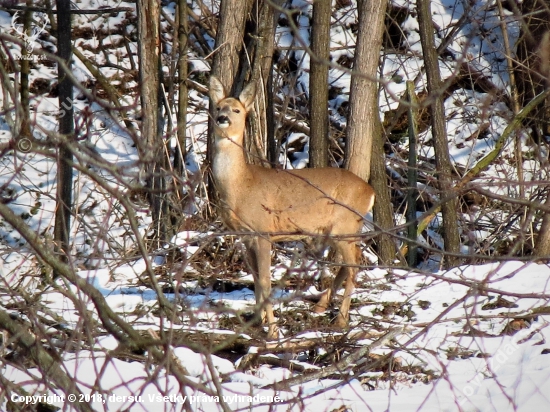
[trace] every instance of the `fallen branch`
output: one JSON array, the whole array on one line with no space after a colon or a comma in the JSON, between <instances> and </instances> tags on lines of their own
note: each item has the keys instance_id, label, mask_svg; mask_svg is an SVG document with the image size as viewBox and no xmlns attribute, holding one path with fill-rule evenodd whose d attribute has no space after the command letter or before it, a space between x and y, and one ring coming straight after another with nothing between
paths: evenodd
<instances>
[{"instance_id":1,"label":"fallen branch","mask_svg":"<svg viewBox=\"0 0 550 412\"><path fill-rule=\"evenodd\" d=\"M75 380L66 374L60 364L59 357L55 358L45 349L37 338L27 330L32 326L25 328L12 319L6 311L0 309L0 329L7 330L10 335L24 351L28 353L37 366L44 378L63 390L65 395L72 394L82 395L82 393L75 384ZM88 402L77 402L72 404L72 407L80 411L93 412L93 410Z\"/></svg>"},{"instance_id":2,"label":"fallen branch","mask_svg":"<svg viewBox=\"0 0 550 412\"><path fill-rule=\"evenodd\" d=\"M318 379L322 379L335 374L340 374L351 366L357 363L366 356L374 349L387 344L386 343L404 331L404 327L397 327L391 329L385 334L369 345L363 346L333 365L326 367L314 372L305 374L264 386L264 389L276 389L280 390L282 386L288 388Z\"/></svg>"}]
</instances>

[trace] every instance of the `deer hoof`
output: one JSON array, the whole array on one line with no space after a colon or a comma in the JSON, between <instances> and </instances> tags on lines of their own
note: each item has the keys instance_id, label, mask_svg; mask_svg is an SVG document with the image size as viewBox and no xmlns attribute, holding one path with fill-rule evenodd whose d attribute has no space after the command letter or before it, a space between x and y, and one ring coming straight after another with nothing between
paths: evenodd
<instances>
[{"instance_id":1,"label":"deer hoof","mask_svg":"<svg viewBox=\"0 0 550 412\"><path fill-rule=\"evenodd\" d=\"M330 290L325 290L322 294L319 300L315 305L314 308L314 312L317 313L323 313L328 309L330 298Z\"/></svg>"},{"instance_id":2,"label":"deer hoof","mask_svg":"<svg viewBox=\"0 0 550 412\"><path fill-rule=\"evenodd\" d=\"M333 323L336 327L344 329L345 328L348 326L348 320L343 316L342 316L340 312L334 320Z\"/></svg>"},{"instance_id":3,"label":"deer hoof","mask_svg":"<svg viewBox=\"0 0 550 412\"><path fill-rule=\"evenodd\" d=\"M268 334L267 339L270 340L278 340L279 336L279 331L278 327L274 325L270 325L268 330Z\"/></svg>"}]
</instances>

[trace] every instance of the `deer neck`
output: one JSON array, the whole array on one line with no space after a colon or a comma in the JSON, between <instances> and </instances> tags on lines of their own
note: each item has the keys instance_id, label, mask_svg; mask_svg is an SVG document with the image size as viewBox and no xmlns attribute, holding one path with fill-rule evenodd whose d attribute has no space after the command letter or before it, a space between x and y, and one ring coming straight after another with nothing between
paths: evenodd
<instances>
[{"instance_id":1,"label":"deer neck","mask_svg":"<svg viewBox=\"0 0 550 412\"><path fill-rule=\"evenodd\" d=\"M230 137L221 136L216 132L215 141L215 149L213 165L213 173L217 188L223 200L229 203L238 202L238 195L239 191L243 186L243 182L251 178L252 174L246 161L242 145L242 136Z\"/></svg>"}]
</instances>

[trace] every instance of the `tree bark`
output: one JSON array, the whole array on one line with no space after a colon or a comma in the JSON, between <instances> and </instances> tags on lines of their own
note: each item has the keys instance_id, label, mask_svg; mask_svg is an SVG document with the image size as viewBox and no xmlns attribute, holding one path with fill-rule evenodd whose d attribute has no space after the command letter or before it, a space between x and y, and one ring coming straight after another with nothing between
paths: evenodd
<instances>
[{"instance_id":1,"label":"tree bark","mask_svg":"<svg viewBox=\"0 0 550 412\"><path fill-rule=\"evenodd\" d=\"M550 30L550 0L526 0L518 4L522 22L520 36L517 43L517 58L514 70L516 74L519 98L519 105L523 107L550 85L550 53L548 39L544 40ZM550 135L550 97L543 101L525 122L525 126L532 129L532 137L537 145L545 141L544 136Z\"/></svg>"},{"instance_id":2,"label":"tree bark","mask_svg":"<svg viewBox=\"0 0 550 412\"><path fill-rule=\"evenodd\" d=\"M30 64L28 57L30 54L26 47L22 47L21 52L22 58L20 62L21 67L20 80L21 109L22 113L20 132L20 138L31 138L30 119L30 107L29 84ZM32 11L28 10L24 10L24 32L28 35L30 35L32 16ZM27 0L25 4L29 7L32 6L32 0Z\"/></svg>"},{"instance_id":3,"label":"tree bark","mask_svg":"<svg viewBox=\"0 0 550 412\"><path fill-rule=\"evenodd\" d=\"M159 117L160 57L160 6L158 1L138 0L137 4L138 8L139 60L140 95L142 112L142 126L141 130L144 146L142 149L143 155L148 163L154 162L158 149Z\"/></svg>"},{"instance_id":4,"label":"tree bark","mask_svg":"<svg viewBox=\"0 0 550 412\"><path fill-rule=\"evenodd\" d=\"M274 152L277 145L275 141L275 122L273 86L273 55L275 44L275 38L276 22L274 5L278 6L282 5L282 0L272 1L256 1L252 10L250 19L244 26L250 28L250 33L244 33L247 46L247 50L241 52L241 72L239 76L239 88L243 86L250 70L250 81L256 82L257 90L255 105L257 110L249 116L245 141L245 148L249 162L256 164L262 164L267 167L277 162L277 157ZM250 57L251 68L246 63Z\"/></svg>"},{"instance_id":5,"label":"tree bark","mask_svg":"<svg viewBox=\"0 0 550 412\"><path fill-rule=\"evenodd\" d=\"M350 110L347 127L346 162L346 168L365 180L369 181L371 170L371 160L373 141L375 133L379 132L378 125L380 118L378 107L378 83L374 80L377 76L380 59L384 26L384 21L387 4L387 0L360 0L358 3L359 23L353 71L363 76L352 76L350 90Z\"/></svg>"},{"instance_id":6,"label":"tree bark","mask_svg":"<svg viewBox=\"0 0 550 412\"><path fill-rule=\"evenodd\" d=\"M280 7L284 4L284 0L273 0L269 2L264 0L260 19L260 23L258 31L258 36L262 41L261 46L258 47L259 51L257 55L260 60L261 76L264 83L265 96L260 95L260 99L266 102L265 112L265 118L267 145L267 157L270 164L274 165L278 163L278 151L279 146L276 140L275 130L276 126L275 121L274 91L273 76L273 56L275 45L275 35L278 19L278 12L276 12L272 4ZM255 71L256 64L253 67L253 74ZM261 109L260 113L264 113Z\"/></svg>"},{"instance_id":7,"label":"tree bark","mask_svg":"<svg viewBox=\"0 0 550 412\"><path fill-rule=\"evenodd\" d=\"M407 80L407 97L410 104L408 113L409 123L409 147L408 170L407 180L408 184L407 197L407 235L408 239L407 262L408 266L412 268L416 268L418 261L418 223L416 214L417 212L418 183L417 162L417 131L416 116L417 98L415 92L414 82Z\"/></svg>"},{"instance_id":8,"label":"tree bark","mask_svg":"<svg viewBox=\"0 0 550 412\"><path fill-rule=\"evenodd\" d=\"M534 254L536 256L542 258L547 262L550 258L550 213L545 213L542 220L538 235L536 239ZM545 203L546 206L550 206L550 196L547 192L547 197Z\"/></svg>"},{"instance_id":9,"label":"tree bark","mask_svg":"<svg viewBox=\"0 0 550 412\"><path fill-rule=\"evenodd\" d=\"M460 238L458 228L458 202L456 198L446 199L453 190L452 169L448 147L444 109L443 92L437 53L434 40L434 27L431 17L430 0L418 0L417 5L421 42L426 70L428 92L432 101L430 106L432 133L434 144L437 176L442 204L443 228L443 235L445 251L455 254L460 253ZM460 260L457 256L448 255L443 258L445 267L449 268L460 264Z\"/></svg>"},{"instance_id":10,"label":"tree bark","mask_svg":"<svg viewBox=\"0 0 550 412\"><path fill-rule=\"evenodd\" d=\"M252 0L235 0L231 1L222 1L220 5L219 20L216 36L215 49L216 51L213 58L212 69L211 74L217 77L227 89L229 95L235 95L239 91L238 88L243 86L238 80L241 53L245 31L245 23L250 12L253 2Z\"/></svg>"},{"instance_id":11,"label":"tree bark","mask_svg":"<svg viewBox=\"0 0 550 412\"><path fill-rule=\"evenodd\" d=\"M56 246L56 251L62 255L62 260L67 261L70 248L69 244L70 222L72 203L72 193L73 171L71 165L73 158L71 151L66 145L60 145L57 162L57 181L56 198L57 206L54 227L54 239ZM71 81L60 66L58 73L58 92L59 106L61 113L59 121L59 133L69 139L73 139L74 129L73 106L73 86ZM57 18L58 56L71 68L71 10L70 0L57 0Z\"/></svg>"},{"instance_id":12,"label":"tree bark","mask_svg":"<svg viewBox=\"0 0 550 412\"><path fill-rule=\"evenodd\" d=\"M141 134L144 144L140 156L146 171L146 182L153 223L153 240L158 247L170 237L170 230L165 179L163 175L163 170L167 165L167 161L164 151L164 143L162 137L162 100L163 96L161 88L160 23L160 5L159 1L138 0L137 4L138 14L139 52L139 71L142 115Z\"/></svg>"},{"instance_id":13,"label":"tree bark","mask_svg":"<svg viewBox=\"0 0 550 412\"><path fill-rule=\"evenodd\" d=\"M386 170L384 143L385 139L382 133L382 129L378 107L378 84L375 80L378 73L384 26L384 19L388 1L382 0L362 0L358 2L359 24L353 71L363 76L354 75L351 80L350 95L350 109L347 128L346 161L346 168L365 180L370 180L376 194L376 198L373 211L375 225L383 232L376 239L378 256L382 264L391 265L395 259L396 247L388 231L394 227L393 208Z\"/></svg>"},{"instance_id":14,"label":"tree bark","mask_svg":"<svg viewBox=\"0 0 550 412\"><path fill-rule=\"evenodd\" d=\"M180 176L184 171L184 161L186 153L186 136L187 114L188 91L186 82L188 75L188 61L187 57L188 39L188 21L187 4L186 0L179 0L177 8L178 18L177 17L178 24L177 28L178 40L178 101L177 124L177 134L178 146L176 149L174 159L174 169Z\"/></svg>"},{"instance_id":15,"label":"tree bark","mask_svg":"<svg viewBox=\"0 0 550 412\"><path fill-rule=\"evenodd\" d=\"M328 106L328 79L329 69L326 63L329 59L330 55L330 36L331 0L315 0L313 4L312 25L311 32L311 49L313 54L310 58L309 100L310 106L310 126L309 167L315 168L328 166L328 145L329 129Z\"/></svg>"},{"instance_id":16,"label":"tree bark","mask_svg":"<svg viewBox=\"0 0 550 412\"><path fill-rule=\"evenodd\" d=\"M376 194L376 197L373 209L373 217L375 228L381 232L375 239L376 248L380 264L389 266L393 265L396 258L397 247L392 238L391 231L395 228L393 206L391 199L391 192L386 169L386 159L384 145L386 138L384 134L382 124L378 120L375 129L371 160L371 184Z\"/></svg>"}]
</instances>

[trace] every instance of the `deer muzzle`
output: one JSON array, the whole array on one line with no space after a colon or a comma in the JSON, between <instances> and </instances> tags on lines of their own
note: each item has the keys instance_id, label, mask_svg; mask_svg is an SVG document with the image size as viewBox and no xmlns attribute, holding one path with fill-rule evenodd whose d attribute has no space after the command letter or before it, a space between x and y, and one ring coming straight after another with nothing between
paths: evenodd
<instances>
[{"instance_id":1,"label":"deer muzzle","mask_svg":"<svg viewBox=\"0 0 550 412\"><path fill-rule=\"evenodd\" d=\"M231 123L229 117L224 115L221 115L216 118L216 122L217 126L221 128L225 128L229 127L230 123Z\"/></svg>"}]
</instances>

